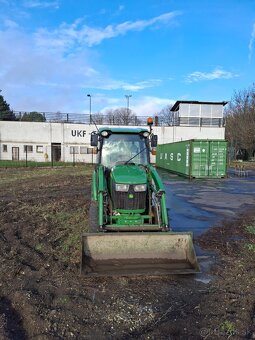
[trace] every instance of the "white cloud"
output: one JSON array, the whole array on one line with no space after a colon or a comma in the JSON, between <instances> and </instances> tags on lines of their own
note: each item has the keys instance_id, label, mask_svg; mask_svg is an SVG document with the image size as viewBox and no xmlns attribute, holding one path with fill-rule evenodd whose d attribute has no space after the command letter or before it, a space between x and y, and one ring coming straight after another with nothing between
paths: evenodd
<instances>
[{"instance_id":1,"label":"white cloud","mask_svg":"<svg viewBox=\"0 0 255 340\"><path fill-rule=\"evenodd\" d=\"M8 29L18 28L16 27L20 26L14 21L9 19L4 19L4 23L3 21L5 27Z\"/></svg>"},{"instance_id":2,"label":"white cloud","mask_svg":"<svg viewBox=\"0 0 255 340\"><path fill-rule=\"evenodd\" d=\"M169 22L174 18L180 14L180 12L175 11L166 13L148 20L128 21L115 25L111 25L101 28L90 27L86 25L82 25L82 21L80 18L71 24L64 23L58 28L52 31L41 29L36 32L36 36L37 44L41 46L58 47L67 48L76 44L89 46L89 47L100 44L104 40L127 34L130 31L141 31L149 27L153 27L157 24L165 24Z\"/></svg>"},{"instance_id":3,"label":"white cloud","mask_svg":"<svg viewBox=\"0 0 255 340\"><path fill-rule=\"evenodd\" d=\"M255 38L255 22L253 25L252 33L251 31L251 36L248 48L249 50L249 61L251 61L252 57L253 46Z\"/></svg>"},{"instance_id":4,"label":"white cloud","mask_svg":"<svg viewBox=\"0 0 255 340\"><path fill-rule=\"evenodd\" d=\"M209 73L198 71L196 71L186 76L186 82L189 83L197 82L206 80L209 81L219 79L232 79L230 78L238 77L238 75L228 71L226 71L220 68L216 68L211 72L207 72Z\"/></svg>"},{"instance_id":5,"label":"white cloud","mask_svg":"<svg viewBox=\"0 0 255 340\"><path fill-rule=\"evenodd\" d=\"M127 91L135 92L148 88L155 87L160 85L162 81L159 79L151 79L138 82L132 84L124 81L108 79L103 79L105 80L101 82L99 78L99 83L94 85L94 89L95 88L103 90L116 90L121 89Z\"/></svg>"},{"instance_id":6,"label":"white cloud","mask_svg":"<svg viewBox=\"0 0 255 340\"><path fill-rule=\"evenodd\" d=\"M53 1L35 0L25 0L23 3L24 7L29 8L53 8L58 9L59 7L59 1Z\"/></svg>"},{"instance_id":7,"label":"white cloud","mask_svg":"<svg viewBox=\"0 0 255 340\"><path fill-rule=\"evenodd\" d=\"M168 105L172 104L176 101L168 98L162 98L151 96L144 96L139 99L140 100L135 101L133 107L131 102L130 108L139 115L146 116L151 116L159 112L165 107Z\"/></svg>"},{"instance_id":8,"label":"white cloud","mask_svg":"<svg viewBox=\"0 0 255 340\"><path fill-rule=\"evenodd\" d=\"M168 98L162 98L151 96L143 96L139 97L133 96L130 99L129 106L131 110L139 116L145 116L149 117L159 112L165 107L170 104L174 104L175 100L172 100ZM104 104L104 108L100 111L104 113L109 109L113 109L121 107L126 107L126 98L117 98L113 97L113 98L106 97L101 99L101 103ZM94 98L95 102L99 98Z\"/></svg>"},{"instance_id":9,"label":"white cloud","mask_svg":"<svg viewBox=\"0 0 255 340\"><path fill-rule=\"evenodd\" d=\"M0 61L1 66L0 79L1 87L4 91L14 110L41 110L52 111L61 110L72 112L77 111L81 111L81 91L92 91L96 89L109 91L116 90L135 92L148 88L158 86L162 83L160 79L147 79L132 83L126 80L118 79L113 79L107 75L105 71L101 71L97 64L97 54L88 48L76 49L70 49L69 42L58 40L55 43L55 49L45 46L45 48L38 44L37 36L23 31L21 27L16 27L15 23L9 22L7 29L0 31L0 50L1 48ZM10 40L15 48L10 48Z\"/></svg>"},{"instance_id":10,"label":"white cloud","mask_svg":"<svg viewBox=\"0 0 255 340\"><path fill-rule=\"evenodd\" d=\"M64 23L52 31L44 28L38 29L33 33L24 31L15 21L5 18L4 29L0 30L0 63L1 67L0 76L0 82L6 98L15 110L39 110L54 111L58 110L70 112L81 111L81 107L86 107L86 92L98 90L115 91L120 90L134 93L144 89L158 86L162 83L160 79L142 79L133 83L126 79L112 79L98 61L98 53L88 47L101 43L104 40L126 34L131 31L140 31L161 24L170 23L180 12L170 12L147 20L129 21L100 28L95 28L84 25L83 19L77 19L71 24ZM150 109L152 111L160 105L155 98L147 98L149 102L144 101L136 102L135 112L142 113ZM24 0L23 4L31 8L48 7L57 6L59 1ZM124 99L117 99L121 104ZM10 43L14 48L10 48ZM104 104L100 107L108 106ZM123 10L122 6L118 9Z\"/></svg>"}]
</instances>

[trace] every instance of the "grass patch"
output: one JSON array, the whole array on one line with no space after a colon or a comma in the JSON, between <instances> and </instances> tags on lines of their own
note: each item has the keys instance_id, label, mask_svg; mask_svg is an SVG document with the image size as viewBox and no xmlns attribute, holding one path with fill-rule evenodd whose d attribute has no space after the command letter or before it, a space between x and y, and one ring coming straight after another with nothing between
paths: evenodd
<instances>
[{"instance_id":1,"label":"grass patch","mask_svg":"<svg viewBox=\"0 0 255 340\"><path fill-rule=\"evenodd\" d=\"M84 209L80 208L74 211L61 211L47 214L46 218L50 220L54 227L58 228L59 232L61 236L58 248L60 252L64 253L64 259L73 262L79 261L80 255L81 241L81 237L82 233L88 231L88 226L87 217Z\"/></svg>"},{"instance_id":2,"label":"grass patch","mask_svg":"<svg viewBox=\"0 0 255 340\"><path fill-rule=\"evenodd\" d=\"M43 245L40 243L35 246L35 250L38 252L41 252L43 248Z\"/></svg>"},{"instance_id":3,"label":"grass patch","mask_svg":"<svg viewBox=\"0 0 255 340\"><path fill-rule=\"evenodd\" d=\"M16 169L6 168L7 169L2 168L0 173L1 179L0 186L6 184L18 184L25 180L29 179L30 180L34 180L39 179L43 184L44 178L54 178L54 176L60 177L61 176L75 177L78 176L87 176L92 177L93 166L89 164L84 164L79 166L71 167L73 166L66 167L50 168L52 167L44 168L14 168Z\"/></svg>"},{"instance_id":4,"label":"grass patch","mask_svg":"<svg viewBox=\"0 0 255 340\"><path fill-rule=\"evenodd\" d=\"M77 163L73 164L72 162L53 162L55 163L49 162L43 162L31 161L27 161L27 162L22 160L18 161L6 160L1 160L0 163L0 167L5 168L20 168L26 167L30 168L51 167L66 167L79 166L83 166L86 164L84 163Z\"/></svg>"},{"instance_id":5,"label":"grass patch","mask_svg":"<svg viewBox=\"0 0 255 340\"><path fill-rule=\"evenodd\" d=\"M234 336L236 333L236 329L234 323L227 320L225 320L220 326L220 330L226 334L229 336L227 337Z\"/></svg>"},{"instance_id":6,"label":"grass patch","mask_svg":"<svg viewBox=\"0 0 255 340\"><path fill-rule=\"evenodd\" d=\"M255 236L255 225L248 225L250 226L246 226L246 231L251 234L254 234Z\"/></svg>"},{"instance_id":7,"label":"grass patch","mask_svg":"<svg viewBox=\"0 0 255 340\"><path fill-rule=\"evenodd\" d=\"M255 254L255 244L249 243L244 245L245 249L246 249L251 252L254 252Z\"/></svg>"},{"instance_id":8,"label":"grass patch","mask_svg":"<svg viewBox=\"0 0 255 340\"><path fill-rule=\"evenodd\" d=\"M60 297L57 299L57 303L65 305L63 304L65 304L69 302L70 300L68 296L64 296Z\"/></svg>"}]
</instances>

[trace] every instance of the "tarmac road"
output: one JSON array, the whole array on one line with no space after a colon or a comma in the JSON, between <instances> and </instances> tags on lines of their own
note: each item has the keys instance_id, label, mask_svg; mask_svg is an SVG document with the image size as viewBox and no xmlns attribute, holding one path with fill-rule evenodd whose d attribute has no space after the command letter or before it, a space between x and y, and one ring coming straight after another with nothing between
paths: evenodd
<instances>
[{"instance_id":1,"label":"tarmac road","mask_svg":"<svg viewBox=\"0 0 255 340\"><path fill-rule=\"evenodd\" d=\"M191 180L175 175L171 174L166 171L159 169L159 173L163 181L165 187L167 198L167 208L169 208L170 223L173 231L192 231L195 238L205 231L209 228L214 226L221 221L228 219L235 219L239 214L255 204L255 177L252 172L247 177L237 177L230 173L229 177L224 179L199 179Z\"/></svg>"}]
</instances>

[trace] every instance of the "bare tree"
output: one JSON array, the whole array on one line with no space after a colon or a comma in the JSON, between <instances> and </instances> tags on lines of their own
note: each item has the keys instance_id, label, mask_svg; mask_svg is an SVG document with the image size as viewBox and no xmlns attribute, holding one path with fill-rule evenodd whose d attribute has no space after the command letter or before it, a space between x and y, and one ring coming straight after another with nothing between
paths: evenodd
<instances>
[{"instance_id":1,"label":"bare tree","mask_svg":"<svg viewBox=\"0 0 255 340\"><path fill-rule=\"evenodd\" d=\"M230 102L226 112L226 137L229 142L237 149L246 149L249 155L252 156L254 152L255 148L255 83L250 88L240 91L234 93L233 97Z\"/></svg>"},{"instance_id":2,"label":"bare tree","mask_svg":"<svg viewBox=\"0 0 255 340\"><path fill-rule=\"evenodd\" d=\"M108 110L107 110L105 114L106 118L106 123L112 125L117 124L115 123L114 110L110 109Z\"/></svg>"},{"instance_id":3,"label":"bare tree","mask_svg":"<svg viewBox=\"0 0 255 340\"><path fill-rule=\"evenodd\" d=\"M100 125L104 124L104 115L102 114L103 113L98 112L94 113L92 117L93 121L95 124Z\"/></svg>"},{"instance_id":4,"label":"bare tree","mask_svg":"<svg viewBox=\"0 0 255 340\"><path fill-rule=\"evenodd\" d=\"M164 125L171 126L176 125L176 119L175 114L172 110L171 112L172 105L168 105L165 107L157 114L155 115L159 117L159 125L161 121Z\"/></svg>"},{"instance_id":5,"label":"bare tree","mask_svg":"<svg viewBox=\"0 0 255 340\"><path fill-rule=\"evenodd\" d=\"M132 110L125 108L119 108L112 110L108 110L106 113L106 120L108 124L117 125L138 125L140 124L140 120L138 118L136 114L134 114Z\"/></svg>"}]
</instances>

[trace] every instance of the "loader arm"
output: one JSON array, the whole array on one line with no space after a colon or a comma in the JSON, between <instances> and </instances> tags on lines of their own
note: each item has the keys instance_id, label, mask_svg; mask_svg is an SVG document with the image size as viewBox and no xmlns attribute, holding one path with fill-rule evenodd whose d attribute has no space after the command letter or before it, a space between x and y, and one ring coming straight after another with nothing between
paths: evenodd
<instances>
[{"instance_id":1,"label":"loader arm","mask_svg":"<svg viewBox=\"0 0 255 340\"><path fill-rule=\"evenodd\" d=\"M168 215L166 205L166 196L163 184L160 177L157 172L155 168L151 165L150 164L148 165L149 173L150 173L155 185L156 189L156 195L159 195L160 202L161 208L161 216L163 225L168 228L169 227L168 222Z\"/></svg>"},{"instance_id":2,"label":"loader arm","mask_svg":"<svg viewBox=\"0 0 255 340\"><path fill-rule=\"evenodd\" d=\"M104 223L104 197L107 193L107 183L105 177L104 170L104 166L100 165L94 170L92 178L92 201L97 201L98 207L98 223L99 227L102 227Z\"/></svg>"}]
</instances>

